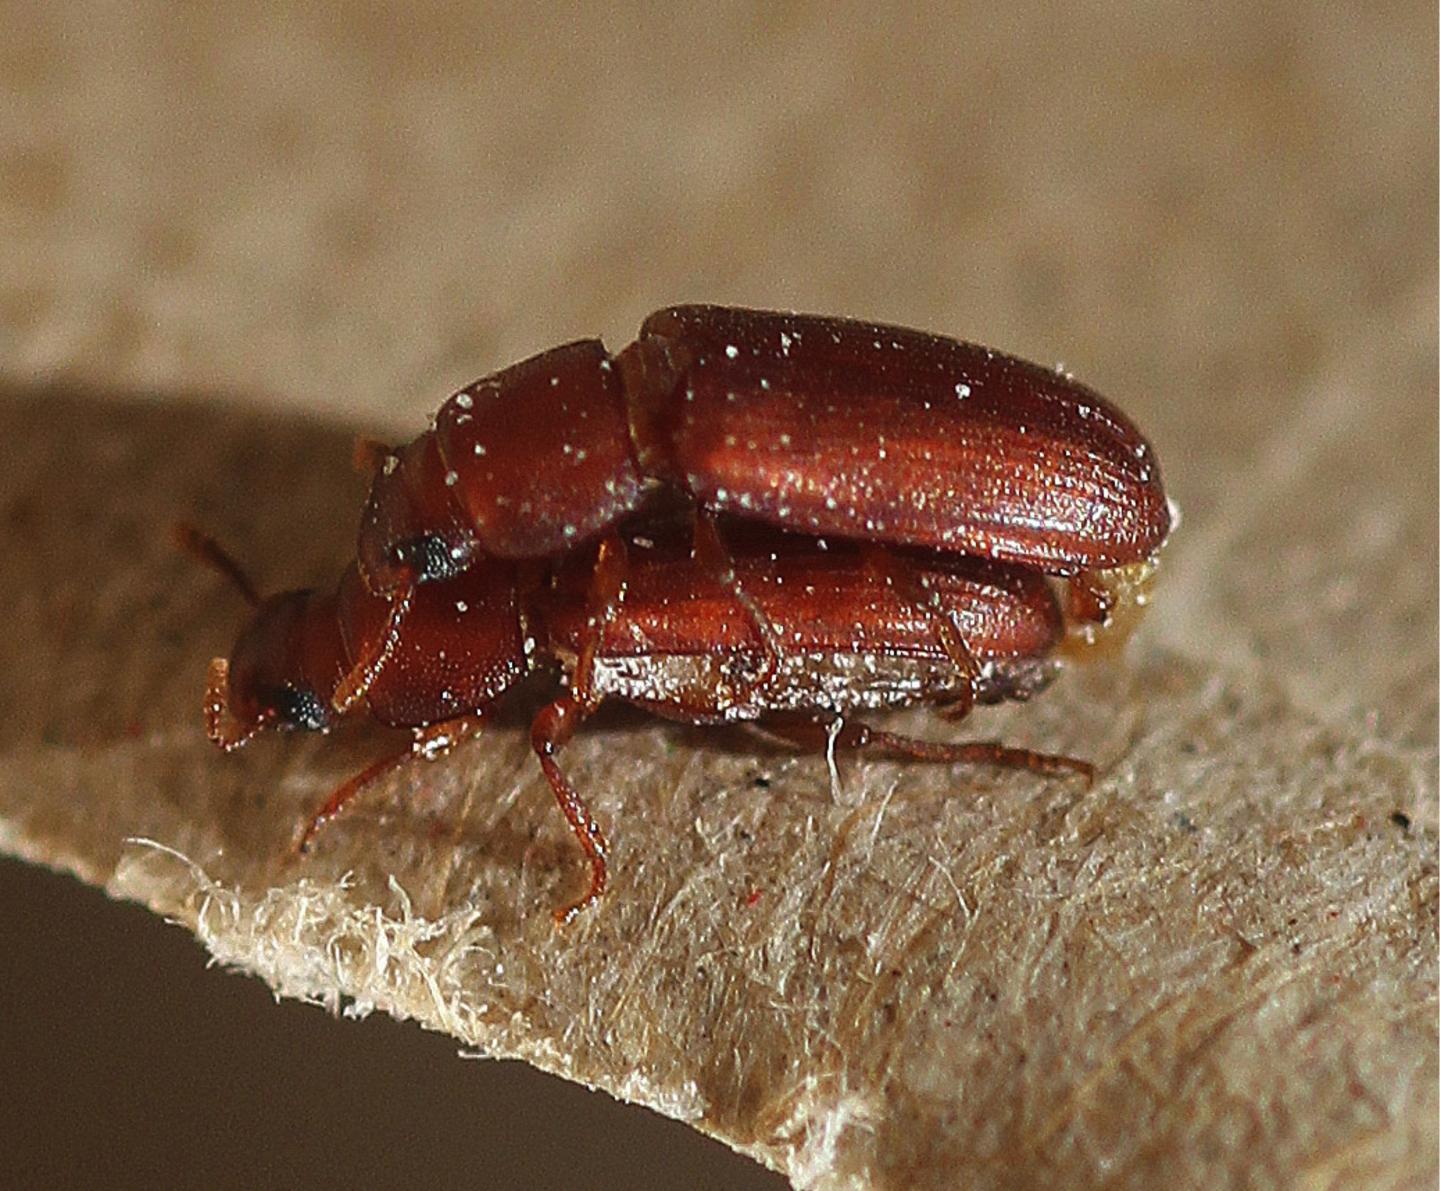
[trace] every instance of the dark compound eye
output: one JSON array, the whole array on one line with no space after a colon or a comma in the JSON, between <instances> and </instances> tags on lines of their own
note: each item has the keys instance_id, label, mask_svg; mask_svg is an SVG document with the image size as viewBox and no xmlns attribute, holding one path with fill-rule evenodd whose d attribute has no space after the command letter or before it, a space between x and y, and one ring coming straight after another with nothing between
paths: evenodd
<instances>
[{"instance_id":1,"label":"dark compound eye","mask_svg":"<svg viewBox=\"0 0 1440 1191\"><path fill-rule=\"evenodd\" d=\"M465 568L466 558L458 557L445 540L437 535L424 535L398 544L393 549L392 554L395 564L410 569L416 577L416 581L421 583L449 579L461 573Z\"/></svg>"},{"instance_id":2,"label":"dark compound eye","mask_svg":"<svg viewBox=\"0 0 1440 1191\"><path fill-rule=\"evenodd\" d=\"M329 724L327 707L312 690L286 686L272 692L271 704L275 711L279 726L283 728L319 731L325 729Z\"/></svg>"}]
</instances>

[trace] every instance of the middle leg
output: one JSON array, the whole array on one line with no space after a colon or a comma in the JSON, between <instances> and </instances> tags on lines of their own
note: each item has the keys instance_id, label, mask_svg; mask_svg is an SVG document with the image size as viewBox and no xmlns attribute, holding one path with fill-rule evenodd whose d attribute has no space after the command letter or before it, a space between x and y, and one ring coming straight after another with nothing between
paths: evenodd
<instances>
[{"instance_id":1,"label":"middle leg","mask_svg":"<svg viewBox=\"0 0 1440 1191\"><path fill-rule=\"evenodd\" d=\"M587 714L585 706L570 693L541 708L535 717L531 731L532 746L559 806L591 866L591 883L585 895L553 911L556 921L564 925L599 900L606 888L608 875L607 861L609 846L604 834L588 805L572 784L556 759L556 754L570 739Z\"/></svg>"},{"instance_id":2,"label":"middle leg","mask_svg":"<svg viewBox=\"0 0 1440 1191\"><path fill-rule=\"evenodd\" d=\"M721 537L719 527L714 515L698 505L694 512L692 553L696 562L718 581L739 605L760 640L762 651L759 664L754 673L736 680L733 701L738 704L747 702L772 679L778 670L783 657L783 643L771 620L743 585L735 568L734 560Z\"/></svg>"}]
</instances>

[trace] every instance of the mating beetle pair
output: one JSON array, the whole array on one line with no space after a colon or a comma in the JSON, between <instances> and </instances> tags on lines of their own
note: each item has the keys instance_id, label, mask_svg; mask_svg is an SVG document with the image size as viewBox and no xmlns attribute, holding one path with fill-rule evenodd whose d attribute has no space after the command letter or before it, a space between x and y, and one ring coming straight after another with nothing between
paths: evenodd
<instances>
[{"instance_id":1,"label":"mating beetle pair","mask_svg":"<svg viewBox=\"0 0 1440 1191\"><path fill-rule=\"evenodd\" d=\"M686 722L753 721L799 745L829 740L932 760L979 760L1051 771L1088 765L988 743L938 745L878 732L851 718L856 712L926 702L962 716L973 702L1027 697L1048 682L1065 629L1104 622L1140 589L1171 524L1152 448L1115 407L1067 376L976 346L911 330L822 317L690 305L652 314L635 342L613 357L594 339L554 349L467 386L443 404L431 429L398 450L369 449L373 477L353 564L334 593L290 592L261 601L215 545L192 534L189 545L240 581L257 610L230 657L213 662L206 705L209 736L228 751L265 728L323 728L364 699L377 720L415 728L415 751L432 755L474 731L496 700L537 664L559 662L567 691L536 714L531 737L549 783L592 865L589 892L557 914L568 919L606 887L605 837L555 759L580 722L608 697ZM311 824L308 836L393 758L341 786ZM1048 577L1066 579L1070 603L1063 610ZM677 500L691 511L677 527Z\"/></svg>"}]
</instances>

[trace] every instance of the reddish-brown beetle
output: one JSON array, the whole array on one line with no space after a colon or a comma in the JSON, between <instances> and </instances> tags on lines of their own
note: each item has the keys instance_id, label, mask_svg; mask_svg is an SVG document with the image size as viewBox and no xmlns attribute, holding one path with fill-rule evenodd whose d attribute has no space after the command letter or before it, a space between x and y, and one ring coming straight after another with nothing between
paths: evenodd
<instances>
[{"instance_id":1,"label":"reddish-brown beetle","mask_svg":"<svg viewBox=\"0 0 1440 1191\"><path fill-rule=\"evenodd\" d=\"M1139 430L1099 395L1065 375L978 346L912 330L841 319L706 306L681 306L650 315L636 341L612 357L598 340L583 340L536 356L463 388L443 404L430 430L394 452L374 449L375 476L358 538L358 564L368 590L391 599L388 627L335 691L340 709L361 696L384 667L417 585L453 577L478 557L552 558L605 531L662 486L694 499L702 519L719 512L793 531L987 558L1070 579L1074 616L1103 622L1111 606L1133 598L1171 525L1157 464ZM773 642L713 532L701 525L701 556ZM954 660L966 663L965 641L949 634L945 645Z\"/></svg>"},{"instance_id":2,"label":"reddish-brown beetle","mask_svg":"<svg viewBox=\"0 0 1440 1191\"><path fill-rule=\"evenodd\" d=\"M415 729L414 753L433 756L474 732L495 702L536 666L558 663L566 675L567 691L535 715L531 739L550 786L592 866L586 895L556 913L564 921L597 899L607 884L605 835L555 759L580 722L606 699L617 698L685 723L754 722L795 745L869 748L923 760L985 762L1049 772L1091 772L1084 762L983 742L938 744L878 731L851 717L856 713L928 702L962 713L975 700L1025 699L1049 682L1065 622L1049 582L1035 569L911 549L876 554L855 543L819 541L745 525L727 527L735 576L746 592L746 603L692 551L688 532L648 524L540 570L492 558L415 591L398 635L386 600L368 592L355 565L348 569L335 592L294 591L261 599L238 567L213 542L192 530L182 531L181 542L230 576L257 610L228 658L212 662L206 708L208 735L228 752L266 728L326 730L335 721L334 692L359 659L373 655L388 636L387 663L370 682L365 701L377 721ZM308 826L305 840L372 779L410 752L379 762L337 790ZM961 634L974 668L957 666L945 639L947 625ZM757 612L783 649L778 659L754 620ZM927 593L925 608L910 599L911 589Z\"/></svg>"}]
</instances>

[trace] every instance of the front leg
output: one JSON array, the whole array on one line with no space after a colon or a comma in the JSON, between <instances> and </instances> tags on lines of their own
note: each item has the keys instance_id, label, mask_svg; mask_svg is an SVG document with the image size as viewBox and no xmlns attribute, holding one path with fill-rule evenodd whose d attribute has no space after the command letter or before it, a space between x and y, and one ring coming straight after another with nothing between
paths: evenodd
<instances>
[{"instance_id":1,"label":"front leg","mask_svg":"<svg viewBox=\"0 0 1440 1191\"><path fill-rule=\"evenodd\" d=\"M471 714L414 729L412 745L375 762L336 788L323 805L311 818L301 835L296 848L302 853L308 852L317 832L337 816L363 789L410 758L436 759L452 750L455 746L479 732L483 726L484 712L477 711Z\"/></svg>"},{"instance_id":2,"label":"front leg","mask_svg":"<svg viewBox=\"0 0 1440 1191\"><path fill-rule=\"evenodd\" d=\"M343 715L365 696L388 664L399 644L402 626L414 600L415 590L414 581L409 581L397 589L392 596L386 621L379 636L375 640L365 643L356 662L339 683L331 700L334 714Z\"/></svg>"}]
</instances>

